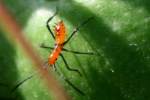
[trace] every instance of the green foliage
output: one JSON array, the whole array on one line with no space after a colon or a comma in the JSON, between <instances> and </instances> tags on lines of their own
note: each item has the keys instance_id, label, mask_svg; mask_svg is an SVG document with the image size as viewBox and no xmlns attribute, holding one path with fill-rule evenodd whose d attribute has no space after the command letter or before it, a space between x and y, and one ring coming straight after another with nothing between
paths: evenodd
<instances>
[{"instance_id":1,"label":"green foliage","mask_svg":"<svg viewBox=\"0 0 150 100\"><path fill-rule=\"evenodd\" d=\"M50 25L53 26L60 20L63 20L67 28L68 37L75 26L81 23L88 18L92 16L95 18L84 26L72 39L70 43L66 45L66 48L73 50L82 51L92 51L98 54L93 56L85 55L77 55L69 53L64 52L64 55L67 60L70 67L76 68L80 70L84 77L80 77L77 73L70 72L66 69L64 64L61 58L59 58L57 64L58 70L74 84L83 91L87 94L84 96L81 95L73 89L62 79L58 76L59 82L63 84L66 90L69 94L74 100L149 100L150 86L149 87L150 82L149 78L150 74L150 33L149 35L150 27L150 1L148 0L59 0L16 0L4 0L5 3L9 9L14 15L17 20L22 26L26 34L24 34L30 42L38 52L41 57L45 60L47 59L50 50L45 50L39 47L40 44L43 43L49 46L53 46L54 44L52 37L49 36L49 32L46 28L46 20L55 12L55 8L57 5L59 9L59 13L56 18L52 21ZM1 66L0 68L1 74L0 82L10 84L10 89L18 81L22 80L26 77L30 75L35 72L30 61L18 46L11 45L0 33L0 62ZM41 78L37 75L32 79L28 81L18 88L15 94L12 94L18 96L19 100L42 100L53 99L53 97L48 91L43 83ZM4 92L0 91L0 92L4 98L7 93L3 94Z\"/></svg>"}]
</instances>

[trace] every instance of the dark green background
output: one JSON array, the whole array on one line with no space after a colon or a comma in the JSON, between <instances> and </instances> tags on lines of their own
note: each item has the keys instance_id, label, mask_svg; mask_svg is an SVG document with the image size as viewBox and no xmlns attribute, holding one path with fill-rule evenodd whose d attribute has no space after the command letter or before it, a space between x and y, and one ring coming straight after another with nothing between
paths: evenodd
<instances>
[{"instance_id":1,"label":"dark green background","mask_svg":"<svg viewBox=\"0 0 150 100\"><path fill-rule=\"evenodd\" d=\"M4 3L15 17L20 25L22 26L25 33L24 35L28 38L29 41L39 53L40 56L45 60L47 59L49 52L48 50L44 50L39 47L40 43L44 43L48 45L54 45L52 38L49 35L47 30L45 26L47 20L55 11L55 6L59 6L59 13L56 19L52 23L52 27L59 19L63 19L68 30L68 34L70 34L74 27L91 16L95 17L89 23L83 27L66 47L73 50L82 51L92 51L98 54L95 56L79 55L75 55L68 53L64 53L65 56L70 66L78 68L82 73L84 77L80 77L78 74L67 71L61 59L58 59L57 68L58 66L59 70L79 88L87 94L84 97L79 94L69 86L58 76L59 81L64 85L66 90L69 94L75 100L150 100L150 53L150 1L148 0L79 0L31 0L4 0ZM18 46L16 46L2 34L0 34L0 70L1 74L0 81L1 84L5 84L7 86L0 85L0 98L8 96L11 88L19 81L30 75L34 70L30 61ZM17 89L16 93L9 96L15 98L15 96L21 100L47 100L54 97L47 91L45 84L43 86L42 80L39 76L35 76L34 78L25 83ZM5 34L3 31L0 32ZM41 11L43 13L38 13Z\"/></svg>"}]
</instances>

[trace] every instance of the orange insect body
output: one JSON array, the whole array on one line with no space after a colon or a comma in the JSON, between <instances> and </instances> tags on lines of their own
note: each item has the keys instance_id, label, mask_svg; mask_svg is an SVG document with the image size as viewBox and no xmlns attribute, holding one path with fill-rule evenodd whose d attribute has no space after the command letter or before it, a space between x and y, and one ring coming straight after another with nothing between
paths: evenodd
<instances>
[{"instance_id":1,"label":"orange insect body","mask_svg":"<svg viewBox=\"0 0 150 100\"><path fill-rule=\"evenodd\" d=\"M60 21L55 27L55 47L51 54L50 55L48 59L48 63L51 65L55 64L56 61L62 50L64 45L63 44L65 40L66 35L66 31L65 26L63 22L64 21Z\"/></svg>"},{"instance_id":2,"label":"orange insect body","mask_svg":"<svg viewBox=\"0 0 150 100\"><path fill-rule=\"evenodd\" d=\"M65 40L66 35L66 31L65 26L63 22L64 21L60 21L55 27L55 34L56 44L63 44Z\"/></svg>"}]
</instances>

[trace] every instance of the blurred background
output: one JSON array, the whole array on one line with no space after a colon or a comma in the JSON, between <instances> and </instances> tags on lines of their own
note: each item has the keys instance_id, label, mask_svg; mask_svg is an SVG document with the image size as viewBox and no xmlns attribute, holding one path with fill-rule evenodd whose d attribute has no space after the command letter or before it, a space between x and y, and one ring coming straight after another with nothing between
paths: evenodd
<instances>
[{"instance_id":1,"label":"blurred background","mask_svg":"<svg viewBox=\"0 0 150 100\"><path fill-rule=\"evenodd\" d=\"M92 16L95 18L89 22L84 26L81 29L71 40L66 46L67 49L85 52L95 52L97 55L76 55L71 53L63 52L64 55L70 67L79 69L83 76L81 77L77 74L67 70L61 58L58 59L57 63L58 71L61 73L81 90L85 93L85 96L81 95L70 86L56 73L54 73L58 80L64 87L69 96L74 100L150 100L150 36L150 0L77 0L9 0L3 0L3 5L6 6L10 13L15 19L21 27L24 34L23 35L38 53L40 58L46 61L51 50L40 48L40 45L43 43L48 46L54 46L54 40L49 36L49 32L46 27L46 21L56 12L56 5L59 9L58 14L50 24L52 28L59 20L63 20L66 26L68 36L70 35L74 28L85 20ZM14 40L7 31L7 27L3 27L3 23L0 23L0 71L1 75L0 80L0 100L54 100L54 97L48 90L40 76L36 75L31 79L22 84L16 91L10 94L11 89L19 82L29 76L33 73L36 72L31 61L26 55L18 44L14 42Z\"/></svg>"}]
</instances>

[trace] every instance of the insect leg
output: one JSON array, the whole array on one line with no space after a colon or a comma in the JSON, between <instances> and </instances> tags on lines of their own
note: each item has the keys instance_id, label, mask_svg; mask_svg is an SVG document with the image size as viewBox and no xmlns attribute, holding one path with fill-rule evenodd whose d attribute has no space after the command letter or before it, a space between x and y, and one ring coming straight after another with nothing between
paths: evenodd
<instances>
[{"instance_id":1,"label":"insect leg","mask_svg":"<svg viewBox=\"0 0 150 100\"><path fill-rule=\"evenodd\" d=\"M92 18L93 20L93 17L91 17L89 18L82 23L77 27L76 27L69 37L64 43L64 45L69 42L69 40L73 37L75 33L79 31L81 27L88 23Z\"/></svg>"},{"instance_id":2,"label":"insect leg","mask_svg":"<svg viewBox=\"0 0 150 100\"><path fill-rule=\"evenodd\" d=\"M8 97L3 97L1 98L0 96L0 100L16 100L17 96L14 96L13 94L18 88L20 86L25 82L33 77L34 74L32 74L32 75L21 81L10 89L9 91L10 97L6 96ZM0 87L1 86L5 87L9 89L10 87L10 85L8 84L0 83Z\"/></svg>"},{"instance_id":3,"label":"insect leg","mask_svg":"<svg viewBox=\"0 0 150 100\"><path fill-rule=\"evenodd\" d=\"M59 55L61 56L63 60L65 65L66 65L66 67L69 71L73 71L77 72L80 76L82 76L79 70L77 69L70 68L67 62L62 54Z\"/></svg>"},{"instance_id":4,"label":"insect leg","mask_svg":"<svg viewBox=\"0 0 150 100\"><path fill-rule=\"evenodd\" d=\"M50 33L53 38L55 39L55 37L49 25L49 23L56 15L58 11L57 7L56 10L56 11L53 16L52 16L47 20L46 25L46 26Z\"/></svg>"},{"instance_id":5,"label":"insect leg","mask_svg":"<svg viewBox=\"0 0 150 100\"><path fill-rule=\"evenodd\" d=\"M83 92L78 88L71 82L62 74L56 70L56 71L60 77L61 76L67 83L68 84L75 90L82 95L85 95L85 93ZM56 65L54 64L55 69L56 67Z\"/></svg>"},{"instance_id":6,"label":"insect leg","mask_svg":"<svg viewBox=\"0 0 150 100\"><path fill-rule=\"evenodd\" d=\"M83 92L78 88L74 85L67 79L66 78L64 79L71 87L72 85L72 88L79 92L81 95L85 95L85 93Z\"/></svg>"},{"instance_id":7,"label":"insect leg","mask_svg":"<svg viewBox=\"0 0 150 100\"><path fill-rule=\"evenodd\" d=\"M34 74L32 74L32 75L28 77L20 82L15 86L11 89L11 93L12 93L21 85L28 80L32 78Z\"/></svg>"},{"instance_id":8,"label":"insect leg","mask_svg":"<svg viewBox=\"0 0 150 100\"><path fill-rule=\"evenodd\" d=\"M69 50L65 48L64 48L61 50L68 52L76 54L80 54L91 55L95 55L95 53L93 52L82 52L71 50Z\"/></svg>"},{"instance_id":9,"label":"insect leg","mask_svg":"<svg viewBox=\"0 0 150 100\"><path fill-rule=\"evenodd\" d=\"M47 46L42 43L40 46L40 47L45 49L49 49L53 50L55 48L53 47Z\"/></svg>"},{"instance_id":10,"label":"insect leg","mask_svg":"<svg viewBox=\"0 0 150 100\"><path fill-rule=\"evenodd\" d=\"M69 50L65 48L63 48L62 51L68 52L76 54L80 54L91 55L95 55L95 53L93 52L80 52L72 50ZM40 47L42 48L49 49L54 49L54 47L47 46L43 44L42 43Z\"/></svg>"},{"instance_id":11,"label":"insect leg","mask_svg":"<svg viewBox=\"0 0 150 100\"><path fill-rule=\"evenodd\" d=\"M47 46L42 43L40 46L42 48L47 49L50 50L48 49L52 50L54 49L54 47L48 46Z\"/></svg>"},{"instance_id":12,"label":"insect leg","mask_svg":"<svg viewBox=\"0 0 150 100\"><path fill-rule=\"evenodd\" d=\"M57 71L57 68L55 64L53 65L54 71Z\"/></svg>"}]
</instances>

